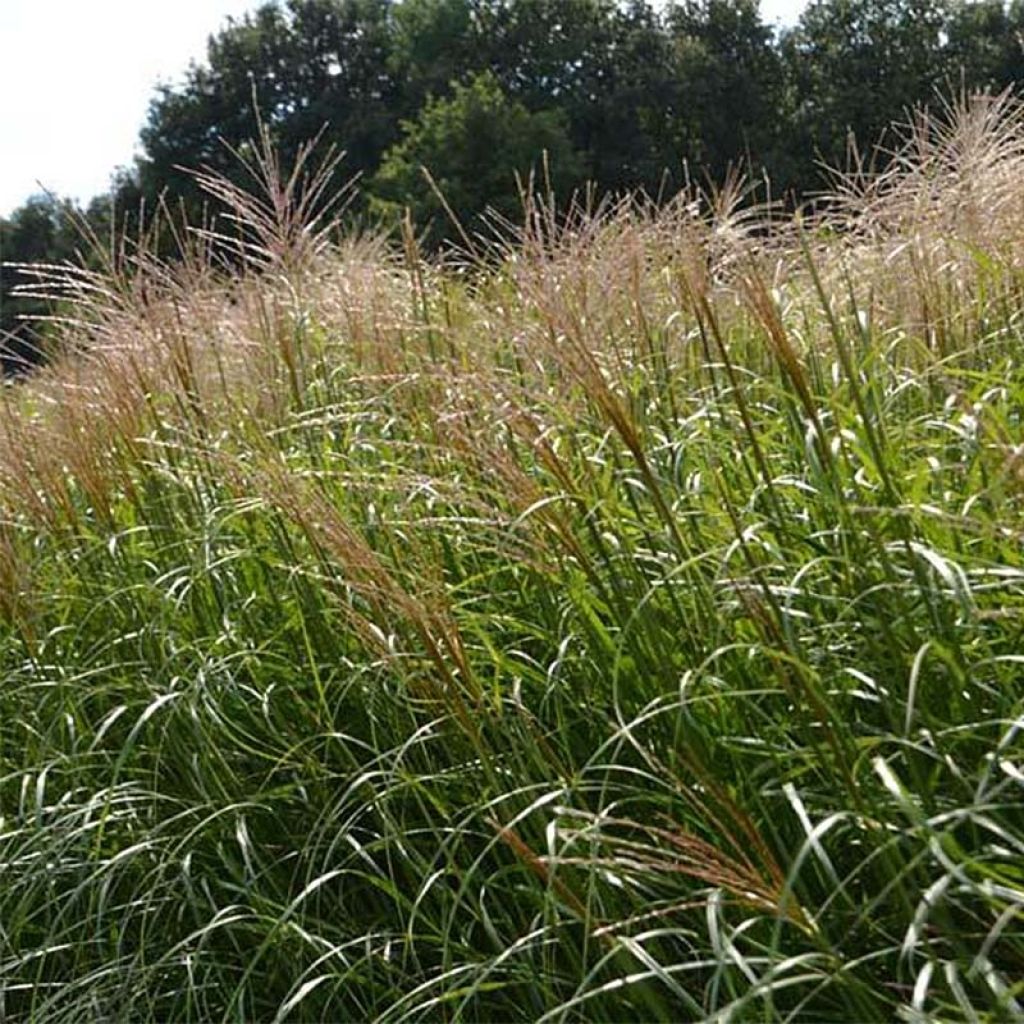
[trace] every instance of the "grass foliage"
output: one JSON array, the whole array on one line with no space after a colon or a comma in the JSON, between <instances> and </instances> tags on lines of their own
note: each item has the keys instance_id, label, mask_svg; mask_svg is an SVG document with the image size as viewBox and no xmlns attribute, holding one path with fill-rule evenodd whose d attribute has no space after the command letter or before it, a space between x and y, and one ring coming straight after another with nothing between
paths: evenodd
<instances>
[{"instance_id":1,"label":"grass foliage","mask_svg":"<svg viewBox=\"0 0 1024 1024\"><path fill-rule=\"evenodd\" d=\"M147 240L115 249L101 272L39 267L37 291L58 297L65 356L5 393L0 411L0 1019L11 1020L719 1021L1024 1021L1024 128L1021 111L1005 99L971 102L918 126L886 173L844 176L819 217L792 220L750 206L736 189L683 197L659 211L633 200L561 216L529 199L525 226L436 261L373 237L335 239L316 172L283 173L268 150L253 158L251 194L208 175L204 183L237 214L232 231L182 237L183 261L160 263Z\"/></svg>"}]
</instances>

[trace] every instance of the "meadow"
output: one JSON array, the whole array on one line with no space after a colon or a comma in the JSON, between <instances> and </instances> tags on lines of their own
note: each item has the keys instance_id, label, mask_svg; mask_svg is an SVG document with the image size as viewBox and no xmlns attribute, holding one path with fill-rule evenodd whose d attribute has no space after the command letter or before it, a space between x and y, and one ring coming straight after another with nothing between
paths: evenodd
<instances>
[{"instance_id":1,"label":"meadow","mask_svg":"<svg viewBox=\"0 0 1024 1024\"><path fill-rule=\"evenodd\" d=\"M34 291L57 298L58 357L5 390L0 409L0 1019L7 1021L834 1021L1024 1021L1024 111L1005 98L970 101L918 122L885 169L839 176L812 216L756 205L736 181L658 206L640 199L579 203L566 215L527 182L522 227L498 222L442 257L425 256L415 239L334 231L325 170L280 167L266 141L238 154L252 170L251 190L203 173L202 184L235 214L231 227L179 234L180 258L162 261L156 238L107 245L101 269L36 268Z\"/></svg>"}]
</instances>

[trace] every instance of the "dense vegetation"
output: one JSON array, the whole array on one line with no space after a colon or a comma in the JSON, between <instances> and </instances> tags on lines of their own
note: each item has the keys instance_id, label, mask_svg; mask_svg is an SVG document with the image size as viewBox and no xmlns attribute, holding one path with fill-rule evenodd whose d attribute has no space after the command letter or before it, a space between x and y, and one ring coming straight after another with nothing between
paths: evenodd
<instances>
[{"instance_id":1,"label":"dense vegetation","mask_svg":"<svg viewBox=\"0 0 1024 1024\"><path fill-rule=\"evenodd\" d=\"M374 235L335 236L317 211L332 172L282 181L269 139L251 150L264 191L251 195L211 173L198 182L245 225L235 239L193 233L177 260L140 247L92 271L40 271L39 289L64 299L63 357L5 393L0 415L0 1012L2 1020L760 1021L1011 1021L1024 1019L1024 559L1024 194L1024 116L1008 101L982 101L926 123L881 176L845 180L820 218L789 219L742 204L736 192L686 193L660 208L633 201L558 217L542 198L529 201L525 229L426 260L411 229L395 248Z\"/></svg>"},{"instance_id":2,"label":"dense vegetation","mask_svg":"<svg viewBox=\"0 0 1024 1024\"><path fill-rule=\"evenodd\" d=\"M190 68L182 85L159 89L141 133L142 158L114 181L113 202L117 224L154 212L162 198L185 205L194 220L208 200L194 184L187 169L208 166L240 180L245 176L224 142L237 147L255 135L259 111L286 161L319 132L321 152L333 146L346 153L336 183L360 174L364 185L349 211L350 219L397 221L407 205L430 244L458 235L437 197L438 189L471 232L480 230L478 216L488 207L519 209L515 175L539 174L544 150L555 193L564 202L573 188L589 183L598 194L642 187L655 196L672 197L687 180L721 182L730 166L745 165L757 180L765 168L776 197L805 198L822 185L819 163L845 167L851 133L868 152L891 122L905 119L912 108L961 91L1002 90L1024 79L1024 4L1019 0L813 0L794 28L778 35L761 20L756 0L686 0L655 5L649 0L289 0L260 7L210 38L207 61ZM34 200L0 225L0 250L5 260L60 260L78 237L56 201ZM17 315L37 311L12 297L15 275L6 273L0 296L0 332L18 330ZM112 216L111 202L99 198L87 213L95 229L104 234ZM426 165L438 188L423 176Z\"/></svg>"}]
</instances>

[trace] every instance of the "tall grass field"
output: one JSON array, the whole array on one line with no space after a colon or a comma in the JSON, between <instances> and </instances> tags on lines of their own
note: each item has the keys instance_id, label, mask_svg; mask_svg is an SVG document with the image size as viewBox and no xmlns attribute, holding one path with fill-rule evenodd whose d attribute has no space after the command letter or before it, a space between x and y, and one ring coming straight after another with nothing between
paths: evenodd
<instances>
[{"instance_id":1,"label":"tall grass field","mask_svg":"<svg viewBox=\"0 0 1024 1024\"><path fill-rule=\"evenodd\" d=\"M251 190L200 171L200 181L234 216L178 235L179 257L161 261L167 237L108 245L101 269L35 268L33 291L54 297L58 355L0 397L0 1021L756 1022L1022 1022L1024 1014L1024 112L1006 98L964 102L916 125L882 171L848 173L803 217L751 202L739 186L686 194L661 207L635 199L565 208L526 194L523 225L463 226L459 251L426 257L413 234L340 236L332 227L327 167L282 168L264 141L242 151Z\"/></svg>"}]
</instances>

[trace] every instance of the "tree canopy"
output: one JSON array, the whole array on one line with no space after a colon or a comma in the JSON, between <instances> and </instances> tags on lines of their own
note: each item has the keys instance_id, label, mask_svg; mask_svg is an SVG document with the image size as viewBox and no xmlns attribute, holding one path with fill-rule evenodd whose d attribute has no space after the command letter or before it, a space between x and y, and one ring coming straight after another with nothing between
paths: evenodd
<instances>
[{"instance_id":1,"label":"tree canopy","mask_svg":"<svg viewBox=\"0 0 1024 1024\"><path fill-rule=\"evenodd\" d=\"M449 98L429 99L415 121L405 123L403 141L389 149L370 186L379 210L386 214L408 208L416 223L426 228L435 241L461 226L463 231L481 211L492 210L507 219L514 219L520 204L518 180L528 179L542 161L556 195L572 187L580 178L581 157L569 140L563 110L531 112L521 101L508 97L493 72L481 72L466 85L456 84ZM429 168L430 180L422 171Z\"/></svg>"},{"instance_id":2,"label":"tree canopy","mask_svg":"<svg viewBox=\"0 0 1024 1024\"><path fill-rule=\"evenodd\" d=\"M56 263L75 259L78 240L73 220L77 212L72 202L47 194L39 194L31 197L8 218L0 218L0 255L5 263L0 268L0 367L5 374L20 371L40 359L42 346L38 333L32 326L32 321L48 311L42 300L18 295L17 286L24 283L16 264L36 262Z\"/></svg>"},{"instance_id":3,"label":"tree canopy","mask_svg":"<svg viewBox=\"0 0 1024 1024\"><path fill-rule=\"evenodd\" d=\"M507 100L565 135L561 145L541 131L537 141L566 155L565 177L592 183L599 192L642 187L654 192L680 183L684 161L692 174L719 179L732 164L769 172L778 194L800 195L820 182L820 162L843 163L850 134L869 146L889 123L944 91L1014 86L1024 72L1024 0L811 0L795 27L777 34L762 18L757 0L598 0L290 0L268 4L228 24L210 42L207 62L192 66L181 88L161 88L150 108L136 180L143 195L195 195L182 167L206 164L227 170L231 158L219 140L237 144L254 134L257 107L286 158L323 128L323 142L345 151L344 174L364 176L364 209L398 201L396 167L424 147L425 121L432 123L435 158L462 143L459 118L442 118L446 102L489 75ZM409 204L432 218L432 204L410 194ZM456 134L444 143L442 121ZM419 174L400 180L418 188Z\"/></svg>"}]
</instances>

